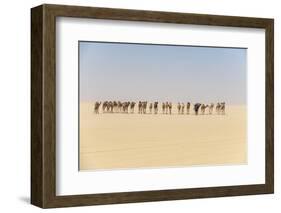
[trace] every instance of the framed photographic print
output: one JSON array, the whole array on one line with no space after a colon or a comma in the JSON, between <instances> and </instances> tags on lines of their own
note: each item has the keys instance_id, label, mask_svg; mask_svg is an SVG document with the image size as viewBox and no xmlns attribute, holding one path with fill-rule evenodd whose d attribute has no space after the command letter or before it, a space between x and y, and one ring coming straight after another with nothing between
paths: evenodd
<instances>
[{"instance_id":1,"label":"framed photographic print","mask_svg":"<svg viewBox=\"0 0 281 213\"><path fill-rule=\"evenodd\" d=\"M55 5L42 5L31 9L31 137L31 203L43 208L156 201L274 193L274 33L274 19L193 14Z\"/></svg>"}]
</instances>

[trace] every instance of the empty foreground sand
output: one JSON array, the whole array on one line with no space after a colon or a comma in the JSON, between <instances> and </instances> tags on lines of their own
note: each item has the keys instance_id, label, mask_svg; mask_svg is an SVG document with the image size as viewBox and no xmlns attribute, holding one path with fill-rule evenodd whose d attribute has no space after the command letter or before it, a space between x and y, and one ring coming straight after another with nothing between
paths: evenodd
<instances>
[{"instance_id":1,"label":"empty foreground sand","mask_svg":"<svg viewBox=\"0 0 281 213\"><path fill-rule=\"evenodd\" d=\"M146 168L165 167L178 167L198 165L243 164L247 162L246 106L226 106L226 115L201 115L195 116L193 111L191 115L177 115L176 106L173 106L173 115L163 115L160 108L160 113L156 115L152 114L131 114L107 113L93 114L93 103L80 103L80 170L111 169Z\"/></svg>"}]
</instances>

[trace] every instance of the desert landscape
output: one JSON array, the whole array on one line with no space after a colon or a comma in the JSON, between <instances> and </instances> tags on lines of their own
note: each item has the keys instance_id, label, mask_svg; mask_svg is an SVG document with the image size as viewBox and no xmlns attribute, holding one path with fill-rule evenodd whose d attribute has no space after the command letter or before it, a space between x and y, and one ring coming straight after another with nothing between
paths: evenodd
<instances>
[{"instance_id":1,"label":"desert landscape","mask_svg":"<svg viewBox=\"0 0 281 213\"><path fill-rule=\"evenodd\" d=\"M195 115L192 104L190 110L190 114L178 114L177 103L173 103L171 114L163 114L161 110L156 114L152 113L140 114L136 112L132 113L94 113L94 102L80 102L80 137L79 144L80 152L79 154L80 170L103 170L175 167L243 164L247 163L247 109L245 105L227 105L225 111L224 115L218 114L214 111L210 116L208 113Z\"/></svg>"},{"instance_id":2,"label":"desert landscape","mask_svg":"<svg viewBox=\"0 0 281 213\"><path fill-rule=\"evenodd\" d=\"M247 48L242 48L176 45L137 43L102 42L96 41L80 41L79 47L79 171L89 171L152 168L227 165L247 164Z\"/></svg>"}]
</instances>

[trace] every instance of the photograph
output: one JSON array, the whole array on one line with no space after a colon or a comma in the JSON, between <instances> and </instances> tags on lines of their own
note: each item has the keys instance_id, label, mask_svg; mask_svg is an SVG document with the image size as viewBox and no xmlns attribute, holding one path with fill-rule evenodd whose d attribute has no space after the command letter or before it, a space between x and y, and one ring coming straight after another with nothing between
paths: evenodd
<instances>
[{"instance_id":1,"label":"photograph","mask_svg":"<svg viewBox=\"0 0 281 213\"><path fill-rule=\"evenodd\" d=\"M217 6L209 5L210 10L205 13L189 12L182 7L181 12L167 8L162 10L156 4L153 10L143 7L115 7L45 4L31 7L29 27L31 36L30 75L31 111L30 140L30 203L41 208L50 208L164 201L224 197L257 195L274 193L274 121L274 37L275 21L272 15L232 13L221 15L216 10Z\"/></svg>"},{"instance_id":2,"label":"photograph","mask_svg":"<svg viewBox=\"0 0 281 213\"><path fill-rule=\"evenodd\" d=\"M79 64L78 70L79 100L79 171L88 171L128 169L146 169L199 166L209 166L238 165L247 164L247 48L202 46L162 44L126 43L110 42L78 41L79 52L78 56Z\"/></svg>"}]
</instances>

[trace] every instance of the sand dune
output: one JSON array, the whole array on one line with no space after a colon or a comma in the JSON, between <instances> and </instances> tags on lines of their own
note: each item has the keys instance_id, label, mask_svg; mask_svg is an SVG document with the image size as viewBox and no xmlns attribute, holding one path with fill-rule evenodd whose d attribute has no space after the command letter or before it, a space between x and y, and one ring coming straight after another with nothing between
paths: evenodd
<instances>
[{"instance_id":1,"label":"sand dune","mask_svg":"<svg viewBox=\"0 0 281 213\"><path fill-rule=\"evenodd\" d=\"M139 114L121 114L117 113L97 114L93 114L93 103L80 103L80 170L111 169L147 168L170 167L178 167L200 165L243 164L247 162L247 156L246 127L246 106L227 106L226 111L226 115L201 115L197 116L193 114L189 115L177 115L176 106L173 106L173 115L164 115L160 112L158 115L150 114L141 115Z\"/></svg>"}]
</instances>

